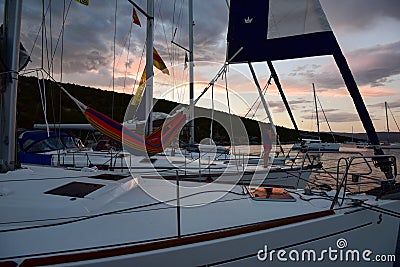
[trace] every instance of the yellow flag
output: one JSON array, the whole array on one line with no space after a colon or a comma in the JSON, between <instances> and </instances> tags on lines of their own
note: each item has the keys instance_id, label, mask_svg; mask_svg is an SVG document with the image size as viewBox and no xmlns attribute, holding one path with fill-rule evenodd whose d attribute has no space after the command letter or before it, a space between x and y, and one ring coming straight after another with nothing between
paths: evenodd
<instances>
[{"instance_id":1,"label":"yellow flag","mask_svg":"<svg viewBox=\"0 0 400 267\"><path fill-rule=\"evenodd\" d=\"M89 4L89 0L75 0L78 2L84 5L88 6Z\"/></svg>"},{"instance_id":2,"label":"yellow flag","mask_svg":"<svg viewBox=\"0 0 400 267\"><path fill-rule=\"evenodd\" d=\"M141 77L139 84L138 89L137 89L133 99L132 98L131 104L135 106L138 106L142 98L143 92L145 87L146 77L146 69L144 69L144 70Z\"/></svg>"},{"instance_id":3,"label":"yellow flag","mask_svg":"<svg viewBox=\"0 0 400 267\"><path fill-rule=\"evenodd\" d=\"M131 104L135 106L138 106L142 98L143 92L145 88L146 76L146 67L143 71L139 84L138 89L137 89L133 99L132 98ZM159 55L155 48L153 48L153 66L160 70L164 73L169 75L170 73L161 57Z\"/></svg>"}]
</instances>

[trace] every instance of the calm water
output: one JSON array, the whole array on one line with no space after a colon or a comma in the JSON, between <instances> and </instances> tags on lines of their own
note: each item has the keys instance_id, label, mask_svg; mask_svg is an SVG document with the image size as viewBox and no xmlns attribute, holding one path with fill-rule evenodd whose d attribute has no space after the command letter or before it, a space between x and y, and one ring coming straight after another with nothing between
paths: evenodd
<instances>
[{"instance_id":1,"label":"calm water","mask_svg":"<svg viewBox=\"0 0 400 267\"><path fill-rule=\"evenodd\" d=\"M364 159L360 158L355 158L352 162L351 166L349 170L348 183L352 183L352 178L357 178L357 175L351 175L354 174L361 174L361 181L366 184L359 185L350 185L349 188L353 190L359 190L364 191L380 185L372 179L385 180L385 176L380 169L375 167L371 159L369 158ZM353 153L359 153L365 156L373 156L373 149L363 148L358 148L354 145L348 145L342 144L340 150L341 154L323 154L321 159L323 163L323 168L330 171L337 172L338 160L342 157L348 158L360 156L357 154L345 154L346 152ZM333 175L319 174L313 174L310 180L319 183L326 183L330 185L336 185L337 175ZM400 149L395 149L393 150L384 150L384 153L388 155L393 155L396 159L397 170L400 166ZM344 172L346 164L344 160L342 160L339 165L339 171ZM397 181L399 181L399 177L397 176ZM341 179L343 175L338 177Z\"/></svg>"},{"instance_id":2,"label":"calm water","mask_svg":"<svg viewBox=\"0 0 400 267\"><path fill-rule=\"evenodd\" d=\"M362 148L358 148L354 145L341 144L340 153L323 153L321 156L321 160L323 164L323 169L318 172L311 175L310 180L312 183L321 184L329 184L331 187L336 185L338 161L340 158L347 158L349 163L351 157L367 156L373 156L373 149ZM366 159L359 158L355 158L352 162L351 166L349 170L348 181L349 184L352 182L352 178L356 179L357 175L351 175L354 174L359 174L363 177L361 181L366 183L362 185L349 185L350 189L365 191L379 185L372 179L384 180L385 178L384 174L377 168L374 165L370 158ZM388 155L393 155L396 159L397 169L400 170L400 149L394 149L392 150L384 150L384 153ZM256 145L251 147L251 154L255 155L259 155L260 153L261 146ZM344 172L346 164L344 160L342 159L339 165L339 172ZM283 146L285 153L289 151L292 145L285 145ZM290 156L295 156L297 152L292 151ZM236 147L236 153L240 152L240 147ZM344 175L339 175L339 179L340 181ZM397 181L400 181L399 175L397 175Z\"/></svg>"}]
</instances>

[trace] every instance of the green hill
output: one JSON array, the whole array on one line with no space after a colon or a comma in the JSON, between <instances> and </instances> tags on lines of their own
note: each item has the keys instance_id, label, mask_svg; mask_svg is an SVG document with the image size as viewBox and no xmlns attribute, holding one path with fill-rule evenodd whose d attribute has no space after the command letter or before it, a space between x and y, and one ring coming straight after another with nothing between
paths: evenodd
<instances>
[{"instance_id":1,"label":"green hill","mask_svg":"<svg viewBox=\"0 0 400 267\"><path fill-rule=\"evenodd\" d=\"M45 123L43 107L41 98L46 99L46 108L47 120L49 124L60 123L88 123L86 119L75 103L64 93L62 92L56 84L46 79L43 87L42 85L42 92L39 91L38 81L36 77L26 77L22 76L19 80L17 111L17 128L32 129L34 123ZM122 121L125 113L126 108L131 98L131 95L119 93L114 93L114 107L112 111L112 104L113 92L79 85L66 83L62 85L70 94L83 103L111 117L118 121ZM204 118L195 119L195 139L197 143L210 135L210 119ZM240 118L245 126L249 139L253 143L259 143L261 139L257 121L245 118ZM293 129L277 126L277 131L281 142L285 143L290 142L295 142L297 139L297 134ZM165 100L158 100L155 106L155 111L168 113L178 104L173 102ZM214 123L213 130L217 142L226 145L227 134L223 127L217 123ZM229 114L216 111L214 116L223 121L227 121ZM330 134L322 133L321 138L325 141L333 141ZM200 108L196 108L196 112L200 112L206 114L210 114L210 110ZM342 136L336 136L336 142L342 142L350 139ZM312 133L302 132L307 135Z\"/></svg>"}]
</instances>

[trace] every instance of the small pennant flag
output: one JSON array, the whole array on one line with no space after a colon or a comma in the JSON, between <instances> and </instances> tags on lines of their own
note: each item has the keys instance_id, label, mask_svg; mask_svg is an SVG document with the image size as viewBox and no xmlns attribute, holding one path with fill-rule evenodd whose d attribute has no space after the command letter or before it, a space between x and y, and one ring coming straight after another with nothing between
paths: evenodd
<instances>
[{"instance_id":1,"label":"small pennant flag","mask_svg":"<svg viewBox=\"0 0 400 267\"><path fill-rule=\"evenodd\" d=\"M144 69L142 74L141 79L139 83L138 89L137 89L133 99L132 100L131 104L135 106L138 106L142 98L143 92L145 88L146 76L146 69Z\"/></svg>"},{"instance_id":2,"label":"small pennant flag","mask_svg":"<svg viewBox=\"0 0 400 267\"><path fill-rule=\"evenodd\" d=\"M132 11L132 15L133 23L134 23L140 26L141 28L141 23L139 19L138 15L135 8L133 7Z\"/></svg>"},{"instance_id":3,"label":"small pennant flag","mask_svg":"<svg viewBox=\"0 0 400 267\"><path fill-rule=\"evenodd\" d=\"M189 62L188 57L188 55L186 51L185 54L185 58L184 65L184 69L187 69L188 65L188 60Z\"/></svg>"},{"instance_id":4,"label":"small pennant flag","mask_svg":"<svg viewBox=\"0 0 400 267\"><path fill-rule=\"evenodd\" d=\"M78 2L84 5L88 6L89 4L89 0L75 0Z\"/></svg>"},{"instance_id":5,"label":"small pennant flag","mask_svg":"<svg viewBox=\"0 0 400 267\"><path fill-rule=\"evenodd\" d=\"M156 68L160 70L164 73L169 75L170 74L169 71L166 66L164 62L154 47L153 48L153 64Z\"/></svg>"},{"instance_id":6,"label":"small pennant flag","mask_svg":"<svg viewBox=\"0 0 400 267\"><path fill-rule=\"evenodd\" d=\"M143 71L139 84L138 89L137 89L134 97L131 102L132 105L137 106L138 106L142 98L143 93L145 88L146 76L146 67ZM161 57L159 55L155 48L153 47L153 66L160 70L164 73L169 75L170 73Z\"/></svg>"}]
</instances>

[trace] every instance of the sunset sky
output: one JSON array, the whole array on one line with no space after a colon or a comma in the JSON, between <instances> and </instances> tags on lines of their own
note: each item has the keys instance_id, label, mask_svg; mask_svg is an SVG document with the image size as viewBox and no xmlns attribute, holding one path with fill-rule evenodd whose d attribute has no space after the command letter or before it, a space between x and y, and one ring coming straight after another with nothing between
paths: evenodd
<instances>
[{"instance_id":1,"label":"sunset sky","mask_svg":"<svg viewBox=\"0 0 400 267\"><path fill-rule=\"evenodd\" d=\"M62 81L90 86L112 91L114 36L116 41L115 51L114 90L119 92L132 93L135 80L139 80L144 64L144 57L141 62L145 39L145 17L139 14L142 26L132 25L131 20L132 6L128 1L118 0L117 5L115 1L91 0L89 6L81 5L74 0L52 1L46 16L46 32L48 52L44 49L44 54L54 54L52 71L55 78L60 81L61 40L57 43L62 23L63 5L68 12L65 25L62 67ZM398 123L400 122L400 0L320 0L333 30L349 64L377 130L386 131L384 102L387 101ZM363 131L352 102L332 58L327 56L315 58L274 62L275 66L299 127L304 130L316 130L313 107L312 83L315 83L318 95L333 131L355 132ZM226 0L194 0L194 26L195 60L213 62L208 74L200 70L204 63L199 63L199 73L195 75L197 80L207 82L216 74L217 66L221 66L225 58L228 15ZM155 0L155 46L168 67L184 63L184 51L170 44L175 31L175 41L187 47L188 18L187 13L187 0ZM42 3L36 0L30 1L24 0L21 36L23 44L32 55L31 69L41 66L42 35L40 33L34 46L41 24ZM292 127L274 84L269 89L266 97L271 108L275 124ZM254 64L261 83L263 86L270 75L264 63ZM177 100L189 96L181 91L168 96ZM389 112L390 118L390 128L393 132L398 130ZM146 10L145 0L135 1ZM321 122L321 130L328 131L326 123ZM243 91L244 96L250 90L256 90L250 86ZM48 69L48 60L44 58L44 68ZM49 7L49 0L45 0L45 8ZM116 26L114 20L116 7L117 21ZM183 71L183 64L175 69ZM251 75L243 68L244 75ZM200 85L195 94L201 91ZM166 93L155 89L160 94ZM187 79L183 73L182 80ZM244 110L238 112L244 114Z\"/></svg>"}]
</instances>

